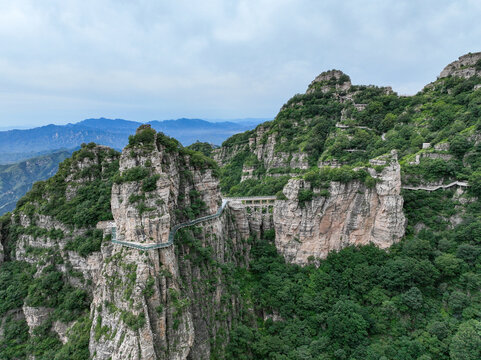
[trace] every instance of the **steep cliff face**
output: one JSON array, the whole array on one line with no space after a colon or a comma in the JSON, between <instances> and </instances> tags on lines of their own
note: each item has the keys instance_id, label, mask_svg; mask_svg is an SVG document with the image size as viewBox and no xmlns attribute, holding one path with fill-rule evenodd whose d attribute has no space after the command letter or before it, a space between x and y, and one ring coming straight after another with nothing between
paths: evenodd
<instances>
[{"instance_id":1,"label":"steep cliff face","mask_svg":"<svg viewBox=\"0 0 481 360\"><path fill-rule=\"evenodd\" d=\"M239 308L238 300L229 290L225 266L243 264L247 259L248 247L245 241L250 233L244 228L246 219L234 210L226 211L220 218L211 220L200 227L181 231L174 245L163 249L143 251L110 244L102 248L102 275L96 287L91 308L93 323L89 347L93 359L210 359L215 353L219 356L226 341L218 332L225 333ZM120 160L121 180L112 187L112 210L119 238L123 241L138 243L152 243L167 242L170 229L173 225L185 221L188 216L197 217L215 213L220 205L220 195L217 179L212 168L201 162L194 163L193 157L166 146L163 135L155 133L155 140L146 152L142 146L133 146L124 150ZM145 179L129 181L131 173L145 168ZM233 220L237 218L242 226L238 229Z\"/></svg>"},{"instance_id":2,"label":"steep cliff face","mask_svg":"<svg viewBox=\"0 0 481 360\"><path fill-rule=\"evenodd\" d=\"M324 258L328 255L329 251L338 250L350 245L364 245L372 243L381 248L386 248L399 241L404 234L405 226L405 218L402 210L403 206L403 199L400 193L401 186L400 167L394 154L379 175L374 169L370 169L371 175L378 181L372 189L359 181L354 181L344 184L337 182L331 182L328 196L319 196L310 201L300 203L298 194L300 190L310 188L310 184L306 181L301 179L291 179L284 189L287 200L278 200L274 208L274 226L276 234L276 246L288 261L299 264L306 264L312 259Z\"/></svg>"},{"instance_id":3,"label":"steep cliff face","mask_svg":"<svg viewBox=\"0 0 481 360\"><path fill-rule=\"evenodd\" d=\"M261 165L267 172L281 168L307 169L308 165L307 160L307 154L301 151L292 152L286 151L280 151L276 149L276 145L287 140L279 139L276 132L272 132L268 133L269 129L268 125L258 125L258 127L250 133L251 137L239 144L228 144L214 151L214 159L222 166L228 163L236 156L241 153L246 152L255 156L255 164L247 166L243 168L243 179L250 178L258 178L258 175L251 173Z\"/></svg>"},{"instance_id":4,"label":"steep cliff face","mask_svg":"<svg viewBox=\"0 0 481 360\"><path fill-rule=\"evenodd\" d=\"M1 218L0 227L1 261L8 263L2 267L9 292L0 292L0 342L6 330L6 338L34 358L69 358L70 354L82 353L81 358L106 359L197 359L222 358L230 329L242 304L241 297L231 278L235 268L246 265L249 260L249 221L243 208L227 208L219 218L179 231L173 245L163 249L142 251L113 244L110 240L112 226L116 226L118 239L125 241L147 244L167 241L171 227L187 220L214 213L218 210L221 200L215 162L201 154L181 147L179 143L145 127L139 131L121 155L105 147L88 145L61 164L59 173L44 183L39 183L21 201L13 215ZM12 332L13 324L26 330L27 336ZM20 278L23 284L14 293L11 286L17 286Z\"/></svg>"}]
</instances>

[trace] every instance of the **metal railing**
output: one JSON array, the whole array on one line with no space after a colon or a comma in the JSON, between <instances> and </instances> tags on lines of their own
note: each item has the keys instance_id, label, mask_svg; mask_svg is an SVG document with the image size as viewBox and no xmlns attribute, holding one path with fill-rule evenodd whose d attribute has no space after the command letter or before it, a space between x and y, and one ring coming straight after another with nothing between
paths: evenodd
<instances>
[{"instance_id":1,"label":"metal railing","mask_svg":"<svg viewBox=\"0 0 481 360\"><path fill-rule=\"evenodd\" d=\"M111 228L112 239L112 243L140 250L147 250L163 248L167 247L173 244L176 232L182 228L187 227L206 221L216 218L220 217L229 200L224 198L221 205L216 213L195 219L184 223L178 224L173 227L172 228L169 233L168 241L164 243L153 243L147 244L132 242L123 241L117 240L116 227Z\"/></svg>"},{"instance_id":2,"label":"metal railing","mask_svg":"<svg viewBox=\"0 0 481 360\"><path fill-rule=\"evenodd\" d=\"M443 185L435 185L431 186L427 185L414 186L404 185L403 184L402 189L411 190L417 190L434 191L440 189L444 189L449 188L453 186L467 187L470 185L466 182L458 181L456 181L449 184Z\"/></svg>"}]
</instances>

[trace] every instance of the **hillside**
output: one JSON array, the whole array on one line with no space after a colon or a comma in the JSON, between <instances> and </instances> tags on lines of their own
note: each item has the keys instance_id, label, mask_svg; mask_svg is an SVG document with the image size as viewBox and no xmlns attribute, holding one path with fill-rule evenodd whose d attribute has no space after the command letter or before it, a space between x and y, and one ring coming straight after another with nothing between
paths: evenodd
<instances>
[{"instance_id":1,"label":"hillside","mask_svg":"<svg viewBox=\"0 0 481 360\"><path fill-rule=\"evenodd\" d=\"M51 177L57 172L59 163L71 156L72 151L64 150L50 153L50 154L32 158L22 162L10 165L0 165L0 215L13 210L18 200L29 190L35 182L47 179Z\"/></svg>"},{"instance_id":2,"label":"hillside","mask_svg":"<svg viewBox=\"0 0 481 360\"><path fill-rule=\"evenodd\" d=\"M352 84L349 76L336 69L321 74L310 84L305 94L297 94L284 105L275 119L225 141L218 150L202 142L187 147L146 125L140 126L121 153L93 143L85 145L62 163L53 178L35 184L12 212L0 218L0 359L86 359L279 360L383 360L473 360L481 358L481 172L478 163L481 139L481 53L467 54L446 67L438 79L413 96L401 97L388 88ZM244 196L276 195L272 198L231 198Z\"/></svg>"},{"instance_id":3,"label":"hillside","mask_svg":"<svg viewBox=\"0 0 481 360\"><path fill-rule=\"evenodd\" d=\"M117 149L122 149L128 142L128 136L133 133L143 123L118 119L102 119L88 119L74 124L60 125L49 125L26 130L12 130L0 132L0 163L7 164L16 162L40 155L46 152L63 148L70 149L78 147L83 143L94 142ZM184 119L157 121L148 122L154 129L175 137L185 145L189 145L197 140L215 144L219 144L233 134L242 132L255 126L252 122L245 123L221 122L210 122L198 119Z\"/></svg>"},{"instance_id":4,"label":"hillside","mask_svg":"<svg viewBox=\"0 0 481 360\"><path fill-rule=\"evenodd\" d=\"M438 79L413 96L399 96L388 87L352 85L349 76L337 70L322 73L310 84L305 94L298 94L287 102L273 121L260 124L256 129L228 138L214 156L223 167L222 189L227 194L235 195L259 193L273 195L283 187L289 177L307 173L311 168L336 167L347 169L368 165L370 160L396 149L403 173L403 181L411 183L444 181L448 182L453 179L465 180L478 170L477 158L480 123L479 105L481 97L479 53L462 58L464 72L446 70L459 65L449 65ZM271 187L263 188L260 184L274 183ZM472 59L468 66L466 59Z\"/></svg>"},{"instance_id":5,"label":"hillside","mask_svg":"<svg viewBox=\"0 0 481 360\"><path fill-rule=\"evenodd\" d=\"M475 359L481 358L481 255L481 209L479 205L481 174L479 161L481 148L481 53L465 55L444 69L438 79L414 96L399 96L389 88L352 85L348 76L337 70L322 73L309 86L305 94L298 94L287 102L273 121L259 125L256 129L230 138L216 152L215 157L221 166L221 188L229 196L278 195L272 218L274 233L267 232L252 250L251 270L243 288L262 317L254 327L248 315L234 331L229 350L229 359ZM440 184L453 184L457 181L469 185L440 188ZM389 246L389 252L378 250Z\"/></svg>"}]
</instances>

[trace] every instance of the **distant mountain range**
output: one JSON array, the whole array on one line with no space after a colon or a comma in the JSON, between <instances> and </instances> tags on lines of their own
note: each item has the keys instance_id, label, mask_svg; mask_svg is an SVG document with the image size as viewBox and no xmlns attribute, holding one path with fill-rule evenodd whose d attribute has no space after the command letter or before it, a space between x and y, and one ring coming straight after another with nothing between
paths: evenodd
<instances>
[{"instance_id":1,"label":"distant mountain range","mask_svg":"<svg viewBox=\"0 0 481 360\"><path fill-rule=\"evenodd\" d=\"M17 201L31 188L34 182L47 179L57 172L58 164L66 158L83 143L93 142L111 147L120 150L127 144L129 135L134 134L136 130L142 123L134 121L102 118L98 119L88 119L74 124L60 125L50 125L29 129L0 131L0 215L14 209ZM253 128L266 119L245 119L238 122L224 121L211 122L199 119L184 119L147 122L153 128L177 139L186 145L199 141L215 144L220 144L233 134L246 131Z\"/></svg>"},{"instance_id":2,"label":"distant mountain range","mask_svg":"<svg viewBox=\"0 0 481 360\"><path fill-rule=\"evenodd\" d=\"M50 125L24 130L18 130L0 131L0 164L6 164L13 163L48 153L54 150L75 148L84 143L93 142L121 150L127 143L129 135L133 134L142 123L120 119L111 119L101 118L99 119L89 119L76 123L64 125ZM219 145L231 135L251 129L267 119L247 119L236 122L229 121L211 122L199 119L189 119L184 118L175 120L153 121L148 122L153 128L177 139L184 145L190 145L198 140Z\"/></svg>"}]
</instances>

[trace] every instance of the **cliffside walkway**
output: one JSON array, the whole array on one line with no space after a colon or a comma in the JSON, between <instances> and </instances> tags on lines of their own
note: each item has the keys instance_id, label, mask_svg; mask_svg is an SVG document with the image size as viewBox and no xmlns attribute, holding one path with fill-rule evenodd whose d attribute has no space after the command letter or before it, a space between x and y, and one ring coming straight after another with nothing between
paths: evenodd
<instances>
[{"instance_id":1,"label":"cliffside walkway","mask_svg":"<svg viewBox=\"0 0 481 360\"><path fill-rule=\"evenodd\" d=\"M148 250L164 248L171 246L173 244L176 232L182 228L192 226L197 224L203 222L220 217L228 203L232 201L238 201L247 206L273 206L276 199L276 196L262 196L258 197L241 197L223 198L221 205L216 213L202 217L183 223L173 226L169 233L168 241L164 243L141 243L117 240L116 231L116 227L111 227L112 243L140 250Z\"/></svg>"},{"instance_id":2,"label":"cliffside walkway","mask_svg":"<svg viewBox=\"0 0 481 360\"><path fill-rule=\"evenodd\" d=\"M449 184L432 186L414 186L404 185L403 184L402 189L411 190L416 190L435 191L441 189L446 189L454 186L467 187L470 185L466 182L458 181L456 181Z\"/></svg>"},{"instance_id":3,"label":"cliffside walkway","mask_svg":"<svg viewBox=\"0 0 481 360\"><path fill-rule=\"evenodd\" d=\"M263 207L267 206L274 205L276 198L276 196L259 196L255 197L236 197L224 198L224 200L231 201L238 201L242 204L246 206L253 207Z\"/></svg>"},{"instance_id":4,"label":"cliffside walkway","mask_svg":"<svg viewBox=\"0 0 481 360\"><path fill-rule=\"evenodd\" d=\"M335 127L337 128L344 129L355 128L359 129L363 129L367 130L374 131L373 129L366 126L356 125L349 125L340 123L336 123Z\"/></svg>"}]
</instances>

